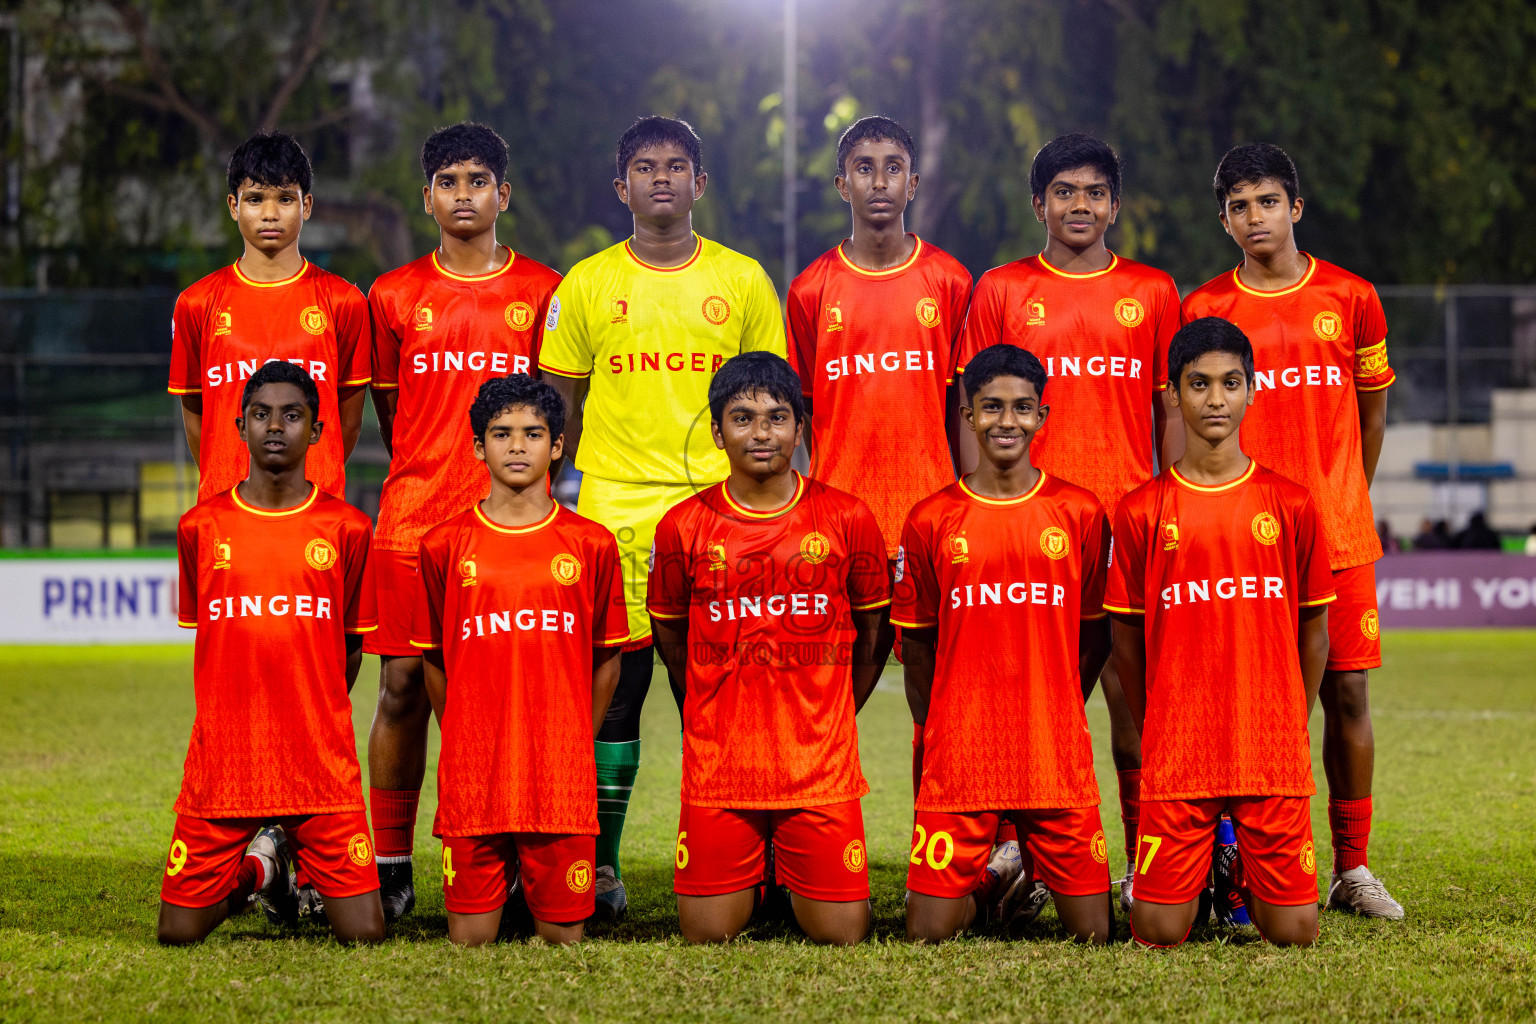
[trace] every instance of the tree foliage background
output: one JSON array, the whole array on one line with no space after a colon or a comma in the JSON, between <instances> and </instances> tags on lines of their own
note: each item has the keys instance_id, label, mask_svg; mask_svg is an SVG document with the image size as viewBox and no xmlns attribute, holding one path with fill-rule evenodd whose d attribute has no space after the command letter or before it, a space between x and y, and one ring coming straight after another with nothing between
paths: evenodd
<instances>
[{"instance_id":1,"label":"tree foliage background","mask_svg":"<svg viewBox=\"0 0 1536 1024\"><path fill-rule=\"evenodd\" d=\"M781 21L778 0L11 0L20 35L28 108L52 115L9 125L8 160L22 159L22 208L0 267L3 284L30 285L44 264L57 285L184 284L239 250L222 210L224 160L242 136L270 124L298 134L317 165L317 219L305 242L338 271L363 282L431 247L436 230L420 206L419 142L435 126L469 117L492 124L510 142L513 201L503 239L561 269L629 230L611 187L613 141L635 116L655 112L687 117L703 135L710 190L695 219L701 232L758 257L780 276ZM1039 249L1042 233L1029 208L1028 165L1038 146L1063 131L1090 131L1115 145L1125 164L1124 206L1110 244L1193 285L1236 262L1236 249L1220 230L1209 182L1220 153L1239 141L1274 140L1296 158L1307 203L1302 246L1381 282L1533 281L1536 268L1536 6L1522 0L819 0L799 7L800 218L800 265L845 235L848 215L831 187L836 137L858 115L894 115L915 131L923 180L910 224L977 271Z\"/></svg>"}]
</instances>

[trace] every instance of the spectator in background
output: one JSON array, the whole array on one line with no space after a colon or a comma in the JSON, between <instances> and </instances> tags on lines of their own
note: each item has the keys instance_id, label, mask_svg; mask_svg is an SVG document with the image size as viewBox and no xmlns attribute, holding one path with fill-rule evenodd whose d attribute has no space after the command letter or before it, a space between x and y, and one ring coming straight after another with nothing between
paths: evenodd
<instances>
[{"instance_id":1,"label":"spectator in background","mask_svg":"<svg viewBox=\"0 0 1536 1024\"><path fill-rule=\"evenodd\" d=\"M1384 554L1400 553L1403 549L1402 544L1392 532L1388 520L1382 519L1377 521L1377 531Z\"/></svg>"},{"instance_id":2,"label":"spectator in background","mask_svg":"<svg viewBox=\"0 0 1536 1024\"><path fill-rule=\"evenodd\" d=\"M1427 517L1422 520L1420 531L1414 538L1412 542L1412 550L1419 551L1442 550L1452 546L1448 524L1445 520L1439 520L1431 524L1431 520Z\"/></svg>"},{"instance_id":3,"label":"spectator in background","mask_svg":"<svg viewBox=\"0 0 1536 1024\"><path fill-rule=\"evenodd\" d=\"M1467 527L1456 536L1455 548L1466 550L1500 550L1502 546L1500 535L1488 526L1485 515L1481 510L1471 516Z\"/></svg>"}]
</instances>

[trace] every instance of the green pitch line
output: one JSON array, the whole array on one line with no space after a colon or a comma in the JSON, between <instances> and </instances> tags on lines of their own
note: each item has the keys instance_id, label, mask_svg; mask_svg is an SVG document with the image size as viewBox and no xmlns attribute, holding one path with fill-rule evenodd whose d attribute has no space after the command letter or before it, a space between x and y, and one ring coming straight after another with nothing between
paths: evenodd
<instances>
[{"instance_id":1,"label":"green pitch line","mask_svg":"<svg viewBox=\"0 0 1536 1024\"><path fill-rule=\"evenodd\" d=\"M631 806L624 854L631 915L608 937L563 950L527 942L465 952L446 944L437 843L429 834L436 797L431 771L423 797L416 864L419 907L378 950L342 951L319 929L284 934L249 915L222 926L202 948L164 951L152 942L159 881L192 714L189 648L0 648L0 1021L233 1019L259 1021L614 1020L921 1020L1358 1020L1529 1019L1536 1010L1536 852L1531 823L1536 820L1536 632L1388 633L1385 667L1372 675L1378 753L1373 867L1409 909L1404 923L1367 922L1325 913L1321 943L1312 951L1277 951L1252 940L1199 938L1172 954L1148 953L1121 943L1099 951L1067 946L1049 909L1032 940L967 939L939 948L916 948L898 940L910 813L910 726L899 692L877 691L859 721L865 769L873 790L865 803L876 919L876 939L849 952L811 948L783 929L758 929L728 948L690 949L678 941L670 879L679 776L676 711L659 677L643 723L647 758ZM1102 697L1090 702L1112 869L1121 871L1118 815ZM372 713L377 662L369 658L353 699L360 748ZM1325 803L1313 803L1319 865L1329 863Z\"/></svg>"}]
</instances>

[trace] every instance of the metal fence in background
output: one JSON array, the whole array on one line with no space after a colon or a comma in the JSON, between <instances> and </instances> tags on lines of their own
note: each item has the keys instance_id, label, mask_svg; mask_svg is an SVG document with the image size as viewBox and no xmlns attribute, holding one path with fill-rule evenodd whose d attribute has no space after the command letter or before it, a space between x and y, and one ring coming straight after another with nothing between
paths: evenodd
<instances>
[{"instance_id":1,"label":"metal fence in background","mask_svg":"<svg viewBox=\"0 0 1536 1024\"><path fill-rule=\"evenodd\" d=\"M176 519L196 498L196 470L185 448L178 401L166 393L173 293L169 291L0 291L0 439L6 452L0 468L0 548L125 549L173 545ZM1536 286L1394 286L1380 288L1390 324L1389 349L1400 382L1390 391L1390 422L1474 425L1488 423L1495 388L1536 388ZM368 407L362 439L348 466L348 499L372 515L388 461ZM1452 443L1449 472L1454 481L1461 462Z\"/></svg>"}]
</instances>

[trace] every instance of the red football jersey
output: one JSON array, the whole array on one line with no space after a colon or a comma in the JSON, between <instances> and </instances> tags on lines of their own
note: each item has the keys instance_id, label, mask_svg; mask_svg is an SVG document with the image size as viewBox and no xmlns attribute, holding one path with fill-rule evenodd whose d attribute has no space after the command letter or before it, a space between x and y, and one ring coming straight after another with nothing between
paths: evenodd
<instances>
[{"instance_id":1,"label":"red football jersey","mask_svg":"<svg viewBox=\"0 0 1536 1024\"><path fill-rule=\"evenodd\" d=\"M1289 288L1268 292L1248 288L1234 270L1203 285L1183 301L1184 321L1211 315L1227 319L1244 331L1254 348L1256 397L1242 424L1244 448L1254 458L1307 487L1317 502L1328 544L1330 564L1336 570L1372 563L1382 555L1364 472L1357 392L1383 390L1396 379L1387 358L1385 311L1370 283L1330 263L1308 256L1310 267L1300 282Z\"/></svg>"},{"instance_id":2,"label":"red football jersey","mask_svg":"<svg viewBox=\"0 0 1536 1024\"><path fill-rule=\"evenodd\" d=\"M1241 478L1220 486L1190 484L1173 466L1126 497L1116 518L1114 554L1104 605L1111 612L1145 615L1146 713L1142 741L1142 795L1144 799L1202 799L1223 796L1308 796L1314 794L1305 690L1298 653L1299 607L1326 604L1336 599L1324 538L1314 505L1303 487L1253 461Z\"/></svg>"},{"instance_id":3,"label":"red football jersey","mask_svg":"<svg viewBox=\"0 0 1536 1024\"><path fill-rule=\"evenodd\" d=\"M443 269L434 252L378 278L368 295L373 325L373 388L398 390L390 468L381 493L376 543L383 550L415 552L426 530L483 498L487 491L486 475L473 453L467 412L484 380L512 373L536 373L539 331L560 275L542 264L508 249L508 261L499 270L480 276L458 276Z\"/></svg>"},{"instance_id":4,"label":"red football jersey","mask_svg":"<svg viewBox=\"0 0 1536 1024\"><path fill-rule=\"evenodd\" d=\"M346 673L345 633L366 633L376 628L375 589L368 566L371 525L367 515L314 487L305 502L288 510L259 510L242 501L234 489L201 502L181 517L178 534L180 626L197 629L194 657L195 718L176 813L208 819L335 813L364 809Z\"/></svg>"},{"instance_id":5,"label":"red football jersey","mask_svg":"<svg viewBox=\"0 0 1536 1024\"><path fill-rule=\"evenodd\" d=\"M923 741L923 768L917 811L963 812L1017 809L1098 807L1099 797L1082 695L1078 656L1080 620L1102 618L1110 527L1093 493L1043 473L1031 491L1014 499L996 501L973 493L962 479L917 504L904 528L892 621L907 628L937 627L936 665Z\"/></svg>"},{"instance_id":6,"label":"red football jersey","mask_svg":"<svg viewBox=\"0 0 1536 1024\"><path fill-rule=\"evenodd\" d=\"M520 528L503 527L488 519L477 503L429 531L421 542L418 596L412 642L417 648L442 648L448 685L438 769L439 803L433 834L460 836L523 832L595 835L598 831L592 728L592 647L625 644L628 630L616 542L609 530L557 505L543 522Z\"/></svg>"},{"instance_id":7,"label":"red football jersey","mask_svg":"<svg viewBox=\"0 0 1536 1024\"><path fill-rule=\"evenodd\" d=\"M333 496L345 497L344 445L339 412L338 388L366 385L371 381L368 304L355 286L307 261L297 275L280 282L254 282L242 274L236 262L201 279L178 296L173 312L173 343L168 392L179 395L201 393L203 405L199 459L199 501L227 491L248 476L248 452L235 427L245 382L263 363L282 359L300 365L315 379L320 395L320 419L324 424L320 442L309 450L306 466L307 477Z\"/></svg>"},{"instance_id":8,"label":"red football jersey","mask_svg":"<svg viewBox=\"0 0 1536 1024\"><path fill-rule=\"evenodd\" d=\"M1111 254L1111 266L1101 271L1077 274L1060 271L1038 254L989 270L978 281L960 346L958 371L982 349L1003 341L1027 349L1042 361L1049 377L1042 403L1051 407L1047 422L1031 443L1031 461L1043 471L1084 486L1095 494L1112 519L1121 497L1152 476L1154 439L1153 405L1167 385L1167 346L1179 326L1179 298L1175 284L1166 272Z\"/></svg>"},{"instance_id":9,"label":"red football jersey","mask_svg":"<svg viewBox=\"0 0 1536 1024\"><path fill-rule=\"evenodd\" d=\"M949 254L914 237L914 252L902 265L883 271L865 271L849 261L841 245L822 255L793 281L788 296L789 360L800 377L804 394L812 399L812 477L859 497L873 512L884 536L888 555L894 558L906 514L916 502L955 479L945 428L945 397L972 283L970 273ZM894 416L903 424L898 436L890 427Z\"/></svg>"},{"instance_id":10,"label":"red football jersey","mask_svg":"<svg viewBox=\"0 0 1536 1024\"><path fill-rule=\"evenodd\" d=\"M800 476L795 497L781 510L757 513L733 501L724 481L676 505L663 516L656 532L648 605L656 619L688 619L682 801L692 806L771 809L815 806L857 799L869 791L860 769L851 676L852 611L880 608L891 601L885 545L873 516L857 498Z\"/></svg>"}]
</instances>

